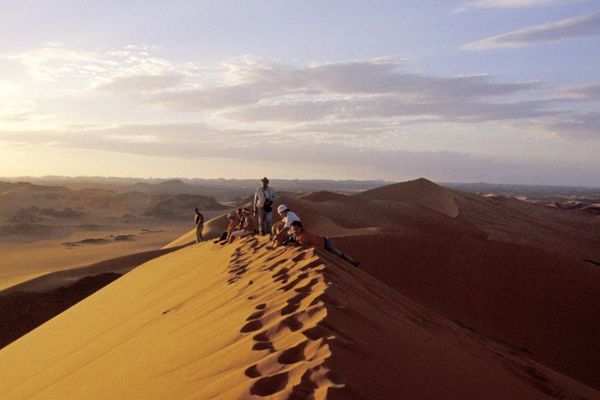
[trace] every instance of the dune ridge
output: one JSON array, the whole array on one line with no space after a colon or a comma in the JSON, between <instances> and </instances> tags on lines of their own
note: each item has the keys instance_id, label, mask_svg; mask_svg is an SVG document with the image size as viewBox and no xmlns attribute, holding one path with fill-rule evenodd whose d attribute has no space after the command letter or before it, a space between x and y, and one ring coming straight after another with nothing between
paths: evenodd
<instances>
[{"instance_id":1,"label":"dune ridge","mask_svg":"<svg viewBox=\"0 0 600 400\"><path fill-rule=\"evenodd\" d=\"M149 261L0 351L0 391L5 399L257 399L261 398L288 399L440 399L545 399L549 397L569 399L600 399L599 392L500 344L456 324L391 289L379 281L320 250L292 248L268 249L265 239L248 238L228 247L207 243L185 247Z\"/></svg>"}]
</instances>

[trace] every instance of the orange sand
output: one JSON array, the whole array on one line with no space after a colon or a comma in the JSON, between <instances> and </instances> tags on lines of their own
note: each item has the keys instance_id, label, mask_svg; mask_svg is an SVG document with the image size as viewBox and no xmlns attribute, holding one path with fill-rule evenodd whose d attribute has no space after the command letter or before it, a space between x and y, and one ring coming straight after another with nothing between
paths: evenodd
<instances>
[{"instance_id":1,"label":"orange sand","mask_svg":"<svg viewBox=\"0 0 600 400\"><path fill-rule=\"evenodd\" d=\"M207 243L187 247L148 262L0 351L0 391L5 399L244 399L248 398L385 399L546 399L548 394L569 398L600 399L598 392L503 346L461 327L415 303L362 272L316 250L286 249L267 250L266 241L249 238L229 247Z\"/></svg>"},{"instance_id":2,"label":"orange sand","mask_svg":"<svg viewBox=\"0 0 600 400\"><path fill-rule=\"evenodd\" d=\"M164 246L165 254L145 263L0 351L0 391L3 399L348 399L600 399L600 330L598 324L600 270L584 259L600 260L600 222L597 218L568 213L506 198L485 198L439 187L423 178L350 196L321 192L279 199L299 214L308 230L332 236L336 245L362 262L358 270L323 251L292 248L267 249L266 238L247 238L227 247L208 242L177 249L194 241L193 231ZM206 222L206 239L218 236L226 226L223 216ZM93 266L84 271L89 274L102 270Z\"/></svg>"}]
</instances>

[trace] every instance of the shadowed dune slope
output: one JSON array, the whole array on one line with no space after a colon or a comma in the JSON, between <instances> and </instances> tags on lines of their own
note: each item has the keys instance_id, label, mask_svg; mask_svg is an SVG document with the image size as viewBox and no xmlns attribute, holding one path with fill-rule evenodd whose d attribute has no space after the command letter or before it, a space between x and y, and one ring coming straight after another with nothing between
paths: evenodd
<instances>
[{"instance_id":1,"label":"shadowed dune slope","mask_svg":"<svg viewBox=\"0 0 600 400\"><path fill-rule=\"evenodd\" d=\"M600 307L600 268L568 257L525 246L488 240L429 236L413 237L393 235L338 237L336 241L341 249L346 250L362 261L361 269L419 303L435 310L455 322L493 339L510 345L515 349L526 352L543 363L596 387L600 387L600 332L597 327Z\"/></svg>"},{"instance_id":2,"label":"shadowed dune slope","mask_svg":"<svg viewBox=\"0 0 600 400\"><path fill-rule=\"evenodd\" d=\"M233 246L222 246L206 243L181 249L144 264L0 351L0 390L3 399L287 399L402 399L600 399L600 392L545 367L524 355L457 325L406 298L370 276L317 250L285 249L267 250L264 239L247 238Z\"/></svg>"}]
</instances>

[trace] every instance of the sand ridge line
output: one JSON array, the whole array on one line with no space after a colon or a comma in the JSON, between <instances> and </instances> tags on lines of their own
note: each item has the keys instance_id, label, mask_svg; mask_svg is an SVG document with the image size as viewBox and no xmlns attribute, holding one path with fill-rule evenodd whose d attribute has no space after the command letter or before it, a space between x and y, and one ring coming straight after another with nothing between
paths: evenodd
<instances>
[{"instance_id":1,"label":"sand ridge line","mask_svg":"<svg viewBox=\"0 0 600 400\"><path fill-rule=\"evenodd\" d=\"M330 354L328 342L336 339L319 327L327 314L325 305L320 298L327 288L322 272L325 267L312 249L275 249L271 252L263 252L268 243L263 239L249 238L243 240L233 253L229 266L230 279L227 284L240 286L254 306L254 312L247 317L239 332L244 335L252 335L252 351L258 353L258 361L246 369L244 374L253 381L248 394L249 398L259 398L264 397L298 399L303 398L326 399L329 387L344 387L324 363ZM256 257L259 251L265 254ZM273 289L278 291L274 296Z\"/></svg>"}]
</instances>

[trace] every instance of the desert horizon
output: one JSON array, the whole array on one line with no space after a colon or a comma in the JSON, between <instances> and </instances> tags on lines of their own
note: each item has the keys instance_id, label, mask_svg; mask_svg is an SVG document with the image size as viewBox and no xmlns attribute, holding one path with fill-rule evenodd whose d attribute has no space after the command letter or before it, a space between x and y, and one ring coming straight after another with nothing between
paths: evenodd
<instances>
[{"instance_id":1,"label":"desert horizon","mask_svg":"<svg viewBox=\"0 0 600 400\"><path fill-rule=\"evenodd\" d=\"M593 0L495 0L363 1L189 0L173 1L60 0L0 2L0 395L3 400L600 400L600 6Z\"/></svg>"}]
</instances>

